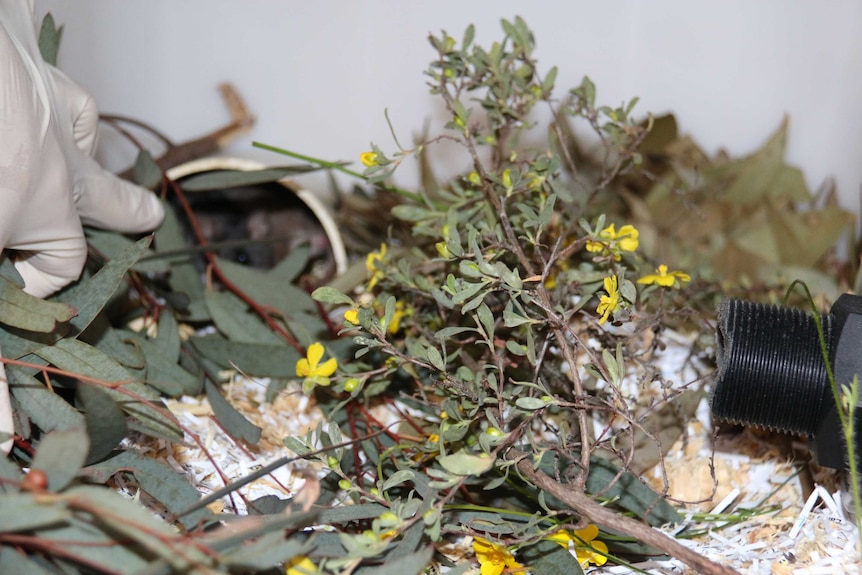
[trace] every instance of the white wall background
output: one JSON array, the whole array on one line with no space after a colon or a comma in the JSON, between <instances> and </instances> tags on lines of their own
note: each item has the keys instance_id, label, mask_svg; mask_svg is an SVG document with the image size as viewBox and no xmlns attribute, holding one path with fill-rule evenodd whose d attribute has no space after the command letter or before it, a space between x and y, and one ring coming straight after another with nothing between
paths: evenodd
<instances>
[{"instance_id":1,"label":"white wall background","mask_svg":"<svg viewBox=\"0 0 862 575\"><path fill-rule=\"evenodd\" d=\"M38 16L49 10L65 28L58 65L93 93L102 111L129 115L145 120L181 142L221 126L228 118L215 88L223 80L234 83L259 121L253 131L226 150L229 154L285 163L285 159L250 147L253 139L333 160L356 160L372 140L390 151L394 149L382 112L387 108L403 143L439 110L426 88L423 72L433 55L426 36L443 28L458 39L469 22L477 25L477 41L486 45L501 37L499 19L521 14L534 31L538 44L536 55L545 69L559 65L558 88L575 87L585 73L598 85L600 101L614 105L636 94L640 113L674 111L682 130L693 135L709 154L723 147L736 155L752 152L776 129L785 113L791 118L788 160L804 169L810 186L816 188L826 177L835 177L844 205L858 211L862 167L862 3L854 0L727 0L707 2L680 0L587 2L579 0L537 2L438 0L431 2L378 1L198 0L36 0ZM404 185L415 182L415 172L405 171L398 178ZM324 186L313 178L306 183Z\"/></svg>"}]
</instances>

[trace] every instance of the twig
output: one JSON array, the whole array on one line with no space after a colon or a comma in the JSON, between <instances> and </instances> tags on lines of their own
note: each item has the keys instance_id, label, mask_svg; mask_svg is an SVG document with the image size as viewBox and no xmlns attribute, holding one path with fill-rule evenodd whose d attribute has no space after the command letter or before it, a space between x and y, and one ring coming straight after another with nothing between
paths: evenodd
<instances>
[{"instance_id":1,"label":"twig","mask_svg":"<svg viewBox=\"0 0 862 575\"><path fill-rule=\"evenodd\" d=\"M566 486L534 468L528 454L511 449L508 455L511 460L516 460L518 468L526 477L538 487L557 498L585 518L608 529L620 532L630 536L645 544L656 548L680 560L702 575L740 575L737 571L730 567L721 565L684 546L671 537L641 522L615 512L601 505L583 493Z\"/></svg>"}]
</instances>

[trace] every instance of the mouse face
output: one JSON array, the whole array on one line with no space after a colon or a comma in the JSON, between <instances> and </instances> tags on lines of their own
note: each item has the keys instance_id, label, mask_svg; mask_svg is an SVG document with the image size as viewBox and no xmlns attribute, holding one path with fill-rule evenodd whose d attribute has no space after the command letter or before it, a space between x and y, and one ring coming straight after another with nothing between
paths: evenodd
<instances>
[{"instance_id":1,"label":"mouse face","mask_svg":"<svg viewBox=\"0 0 862 575\"><path fill-rule=\"evenodd\" d=\"M309 208L286 187L276 183L263 185L186 193L186 198L193 212L200 231L219 257L257 269L271 269L298 247L306 245L309 249L309 264L305 272L311 275L312 283L322 283L334 273L334 260L325 231ZM191 246L197 245L190 224L176 201L171 201L185 227L186 242ZM202 255L196 259L196 264L203 273L207 260Z\"/></svg>"}]
</instances>

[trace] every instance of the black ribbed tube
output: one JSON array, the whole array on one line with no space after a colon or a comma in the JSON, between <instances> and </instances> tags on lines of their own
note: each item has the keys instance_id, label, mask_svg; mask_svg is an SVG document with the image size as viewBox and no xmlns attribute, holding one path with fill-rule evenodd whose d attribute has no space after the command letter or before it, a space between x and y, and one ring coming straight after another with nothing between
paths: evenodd
<instances>
[{"instance_id":1,"label":"black ribbed tube","mask_svg":"<svg viewBox=\"0 0 862 575\"><path fill-rule=\"evenodd\" d=\"M718 369L712 401L712 412L719 419L797 434L813 435L817 429L829 391L827 373L814 318L801 310L732 299L723 301L719 306L717 336L717 357ZM822 315L822 321L827 347L831 350L832 328L831 315Z\"/></svg>"}]
</instances>

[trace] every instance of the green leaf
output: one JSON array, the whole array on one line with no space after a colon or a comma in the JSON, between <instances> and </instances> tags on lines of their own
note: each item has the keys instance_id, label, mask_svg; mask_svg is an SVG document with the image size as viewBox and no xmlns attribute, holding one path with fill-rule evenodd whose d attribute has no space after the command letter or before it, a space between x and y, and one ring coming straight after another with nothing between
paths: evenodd
<instances>
[{"instance_id":1,"label":"green leaf","mask_svg":"<svg viewBox=\"0 0 862 575\"><path fill-rule=\"evenodd\" d=\"M127 339L135 343L146 358L146 384L171 397L179 397L185 394L192 395L200 392L201 387L200 378L184 369L178 363L178 353L166 352L160 345L159 339L149 339L137 333L127 332ZM159 334L162 330L160 319Z\"/></svg>"},{"instance_id":2,"label":"green leaf","mask_svg":"<svg viewBox=\"0 0 862 575\"><path fill-rule=\"evenodd\" d=\"M8 533L31 530L61 523L70 516L70 512L64 507L49 501L41 501L31 493L27 492L20 493L5 493L0 496L0 533ZM8 547L4 546L0 554L0 558L8 551Z\"/></svg>"},{"instance_id":3,"label":"green leaf","mask_svg":"<svg viewBox=\"0 0 862 575\"><path fill-rule=\"evenodd\" d=\"M587 480L586 489L589 494L601 492L603 497L614 500L615 504L634 513L636 517L647 520L650 525L657 526L680 523L681 519L678 512L659 494L639 480L637 476L629 472L624 472L610 489L606 489L618 472L618 468L610 462L596 457L591 459L590 470Z\"/></svg>"},{"instance_id":4,"label":"green leaf","mask_svg":"<svg viewBox=\"0 0 862 575\"><path fill-rule=\"evenodd\" d=\"M279 344L283 341L258 317L249 311L246 304L232 293L210 290L205 291L204 298L208 310L220 332L234 341L263 344Z\"/></svg>"},{"instance_id":5,"label":"green leaf","mask_svg":"<svg viewBox=\"0 0 862 575\"><path fill-rule=\"evenodd\" d=\"M359 569L355 571L356 575L417 575L423 572L429 564L435 548L431 545L427 545L414 553L401 557L396 561L384 562L383 564Z\"/></svg>"},{"instance_id":6,"label":"green leaf","mask_svg":"<svg viewBox=\"0 0 862 575\"><path fill-rule=\"evenodd\" d=\"M264 169L243 171L235 170L216 170L190 176L183 179L181 184L184 191L191 192L209 191L250 186L255 186L275 182L289 176L311 172L322 169L319 167L305 164L299 165L265 168ZM284 193L289 194L294 193L285 186Z\"/></svg>"},{"instance_id":7,"label":"green leaf","mask_svg":"<svg viewBox=\"0 0 862 575\"><path fill-rule=\"evenodd\" d=\"M221 394L213 383L208 380L205 383L206 394L215 415L217 419L226 432L234 438L241 440L251 445L255 445L259 442L262 430L250 422L231 405Z\"/></svg>"},{"instance_id":8,"label":"green leaf","mask_svg":"<svg viewBox=\"0 0 862 575\"><path fill-rule=\"evenodd\" d=\"M225 554L222 559L222 563L236 568L264 571L300 555L308 554L309 545L295 538L287 539L285 533L281 530L264 534L264 535L256 540L250 541L240 547L235 551Z\"/></svg>"},{"instance_id":9,"label":"green leaf","mask_svg":"<svg viewBox=\"0 0 862 575\"><path fill-rule=\"evenodd\" d=\"M93 527L92 522L72 516L63 526L39 530L39 538L42 545L59 550L66 564L73 563L86 564L91 572L98 572L131 574L145 567L147 563L143 557L140 549L130 542L124 545L117 545L116 533L109 534L106 530ZM103 508L119 499L119 505L135 505L127 500L122 500L120 496L104 488L90 487L97 490L102 498L101 502L97 500L95 504ZM157 523L151 515L148 522Z\"/></svg>"},{"instance_id":10,"label":"green leaf","mask_svg":"<svg viewBox=\"0 0 862 575\"><path fill-rule=\"evenodd\" d=\"M109 259L116 257L135 244L136 240L117 232L88 227L84 227L84 231L87 242L97 253ZM155 252L149 250L131 267L136 271L144 273L168 273L170 269L166 258L155 258Z\"/></svg>"},{"instance_id":11,"label":"green leaf","mask_svg":"<svg viewBox=\"0 0 862 575\"><path fill-rule=\"evenodd\" d=\"M0 320L4 324L33 332L48 333L53 332L59 323L68 322L77 314L77 310L72 306L61 303L49 302L42 299L28 294L4 276L0 276Z\"/></svg>"},{"instance_id":12,"label":"green leaf","mask_svg":"<svg viewBox=\"0 0 862 575\"><path fill-rule=\"evenodd\" d=\"M131 383L134 379L130 373L114 359L95 348L78 340L68 338L58 341L55 345L43 347L33 352L37 355L59 368L74 374L84 376L108 383Z\"/></svg>"},{"instance_id":13,"label":"green leaf","mask_svg":"<svg viewBox=\"0 0 862 575\"><path fill-rule=\"evenodd\" d=\"M111 458L83 469L81 474L96 482L104 483L117 473L123 471L132 472L141 489L162 503L171 513L180 513L196 504L200 498L200 494L196 488L190 484L186 478L161 461L149 458L130 451L124 451ZM193 528L201 521L208 521L212 516L211 510L204 508L180 517L181 521L186 528Z\"/></svg>"},{"instance_id":14,"label":"green leaf","mask_svg":"<svg viewBox=\"0 0 862 575\"><path fill-rule=\"evenodd\" d=\"M400 469L385 479L381 487L380 491L383 492L394 487L411 480L415 477L415 472L408 469Z\"/></svg>"},{"instance_id":15,"label":"green leaf","mask_svg":"<svg viewBox=\"0 0 862 575\"><path fill-rule=\"evenodd\" d=\"M78 310L78 314L69 322L79 332L83 332L116 292L129 268L146 252L151 241L149 237L145 237L135 243L116 257L112 259L95 274L91 277L80 281L56 295L53 299L73 306Z\"/></svg>"},{"instance_id":16,"label":"green leaf","mask_svg":"<svg viewBox=\"0 0 862 575\"><path fill-rule=\"evenodd\" d=\"M315 300L323 303L327 303L335 305L343 305L356 306L355 302L349 297L345 295L340 291L334 288L327 286L322 286L312 292L311 297Z\"/></svg>"},{"instance_id":17,"label":"green leaf","mask_svg":"<svg viewBox=\"0 0 862 575\"><path fill-rule=\"evenodd\" d=\"M220 269L226 278L259 304L275 308L281 311L288 317L302 311L311 311L316 312L316 305L308 293L291 284L286 284L281 277L272 277L265 271L255 269L221 258L216 258Z\"/></svg>"},{"instance_id":18,"label":"green leaf","mask_svg":"<svg viewBox=\"0 0 862 575\"><path fill-rule=\"evenodd\" d=\"M0 549L0 573L38 575L55 575L43 567L40 563L14 548L8 546Z\"/></svg>"},{"instance_id":19,"label":"green leaf","mask_svg":"<svg viewBox=\"0 0 862 575\"><path fill-rule=\"evenodd\" d=\"M494 464L495 459L487 456L479 456L470 454L462 450L452 454L441 456L437 458L441 466L447 471L454 474L463 476L472 475L480 475L486 472L492 468Z\"/></svg>"},{"instance_id":20,"label":"green leaf","mask_svg":"<svg viewBox=\"0 0 862 575\"><path fill-rule=\"evenodd\" d=\"M426 356L427 360L438 370L442 372L445 371L446 364L440 352L434 347L429 346L425 348Z\"/></svg>"},{"instance_id":21,"label":"green leaf","mask_svg":"<svg viewBox=\"0 0 862 575\"><path fill-rule=\"evenodd\" d=\"M96 385L79 382L77 390L77 396L83 407L90 447L86 462L91 463L102 459L111 453L126 436L128 432L128 426L125 415L115 401L104 391Z\"/></svg>"},{"instance_id":22,"label":"green leaf","mask_svg":"<svg viewBox=\"0 0 862 575\"><path fill-rule=\"evenodd\" d=\"M11 392L13 396L26 416L44 432L83 428L85 424L85 417L66 401L45 386L46 385L17 366L8 366L6 370Z\"/></svg>"},{"instance_id":23,"label":"green leaf","mask_svg":"<svg viewBox=\"0 0 862 575\"><path fill-rule=\"evenodd\" d=\"M174 528L153 515L152 511L143 507L137 502L100 487L88 485L72 488L62 498L68 506L83 508L99 518L99 523L106 526L104 533L115 540L118 533L122 536L123 545L117 545L115 541L113 546L119 548L130 548L145 557L151 553L163 558L174 568L174 572L190 572L191 568L212 564L212 558L196 546L190 545L185 537L178 536ZM122 572L134 572L128 566L121 563L114 567ZM110 555L112 561L120 560L118 552ZM147 555L140 552L147 549ZM77 543L77 538L69 538Z\"/></svg>"},{"instance_id":24,"label":"green leaf","mask_svg":"<svg viewBox=\"0 0 862 575\"><path fill-rule=\"evenodd\" d=\"M175 300L181 295L187 296L188 302L183 305L172 304L183 313L182 317L185 321L200 322L211 320L204 301L204 288L200 273L195 266L193 257L187 253L176 253L177 250L184 250L188 247L177 216L172 209L167 209L161 226L156 230L154 242L156 254L164 258L170 264L171 272L168 278L170 292ZM175 254L170 256L162 255L167 253Z\"/></svg>"},{"instance_id":25,"label":"green leaf","mask_svg":"<svg viewBox=\"0 0 862 575\"><path fill-rule=\"evenodd\" d=\"M153 189L162 181L162 171L149 152L142 148L137 155L133 171L133 181L144 188Z\"/></svg>"},{"instance_id":26,"label":"green leaf","mask_svg":"<svg viewBox=\"0 0 862 575\"><path fill-rule=\"evenodd\" d=\"M106 313L99 313L85 331L80 334L77 339L95 347L107 355L115 359L123 366L131 370L143 370L146 366L147 362L142 350L126 341L128 331L116 329L112 326Z\"/></svg>"},{"instance_id":27,"label":"green leaf","mask_svg":"<svg viewBox=\"0 0 862 575\"><path fill-rule=\"evenodd\" d=\"M540 398L530 397L520 397L515 402L516 406L527 411L532 411L540 409L547 407L548 404Z\"/></svg>"},{"instance_id":28,"label":"green leaf","mask_svg":"<svg viewBox=\"0 0 862 575\"><path fill-rule=\"evenodd\" d=\"M534 575L583 575L583 571L577 559L567 549L552 541L540 541L539 543L520 549L519 553L525 564L530 565L530 572Z\"/></svg>"},{"instance_id":29,"label":"green leaf","mask_svg":"<svg viewBox=\"0 0 862 575\"><path fill-rule=\"evenodd\" d=\"M486 304L482 303L476 310L479 326L481 327L488 342L493 342L494 338L494 333L495 319L490 309Z\"/></svg>"},{"instance_id":30,"label":"green leaf","mask_svg":"<svg viewBox=\"0 0 862 575\"><path fill-rule=\"evenodd\" d=\"M205 357L211 360L220 367L224 369L239 369L243 374L254 377L296 377L295 364L301 356L295 349L284 344L266 344L239 342L226 340L219 337L207 336L205 337L193 337L189 340L194 348Z\"/></svg>"},{"instance_id":31,"label":"green leaf","mask_svg":"<svg viewBox=\"0 0 862 575\"><path fill-rule=\"evenodd\" d=\"M45 62L52 66L56 66L60 43L62 38L63 30L63 26L57 27L54 18L50 12L43 17L38 40L39 50L42 57Z\"/></svg>"},{"instance_id":32,"label":"green leaf","mask_svg":"<svg viewBox=\"0 0 862 575\"><path fill-rule=\"evenodd\" d=\"M31 468L43 470L48 475L48 490L55 492L60 491L68 485L83 466L89 451L89 439L84 428L79 428L60 431L54 431L47 434L39 444Z\"/></svg>"}]
</instances>

